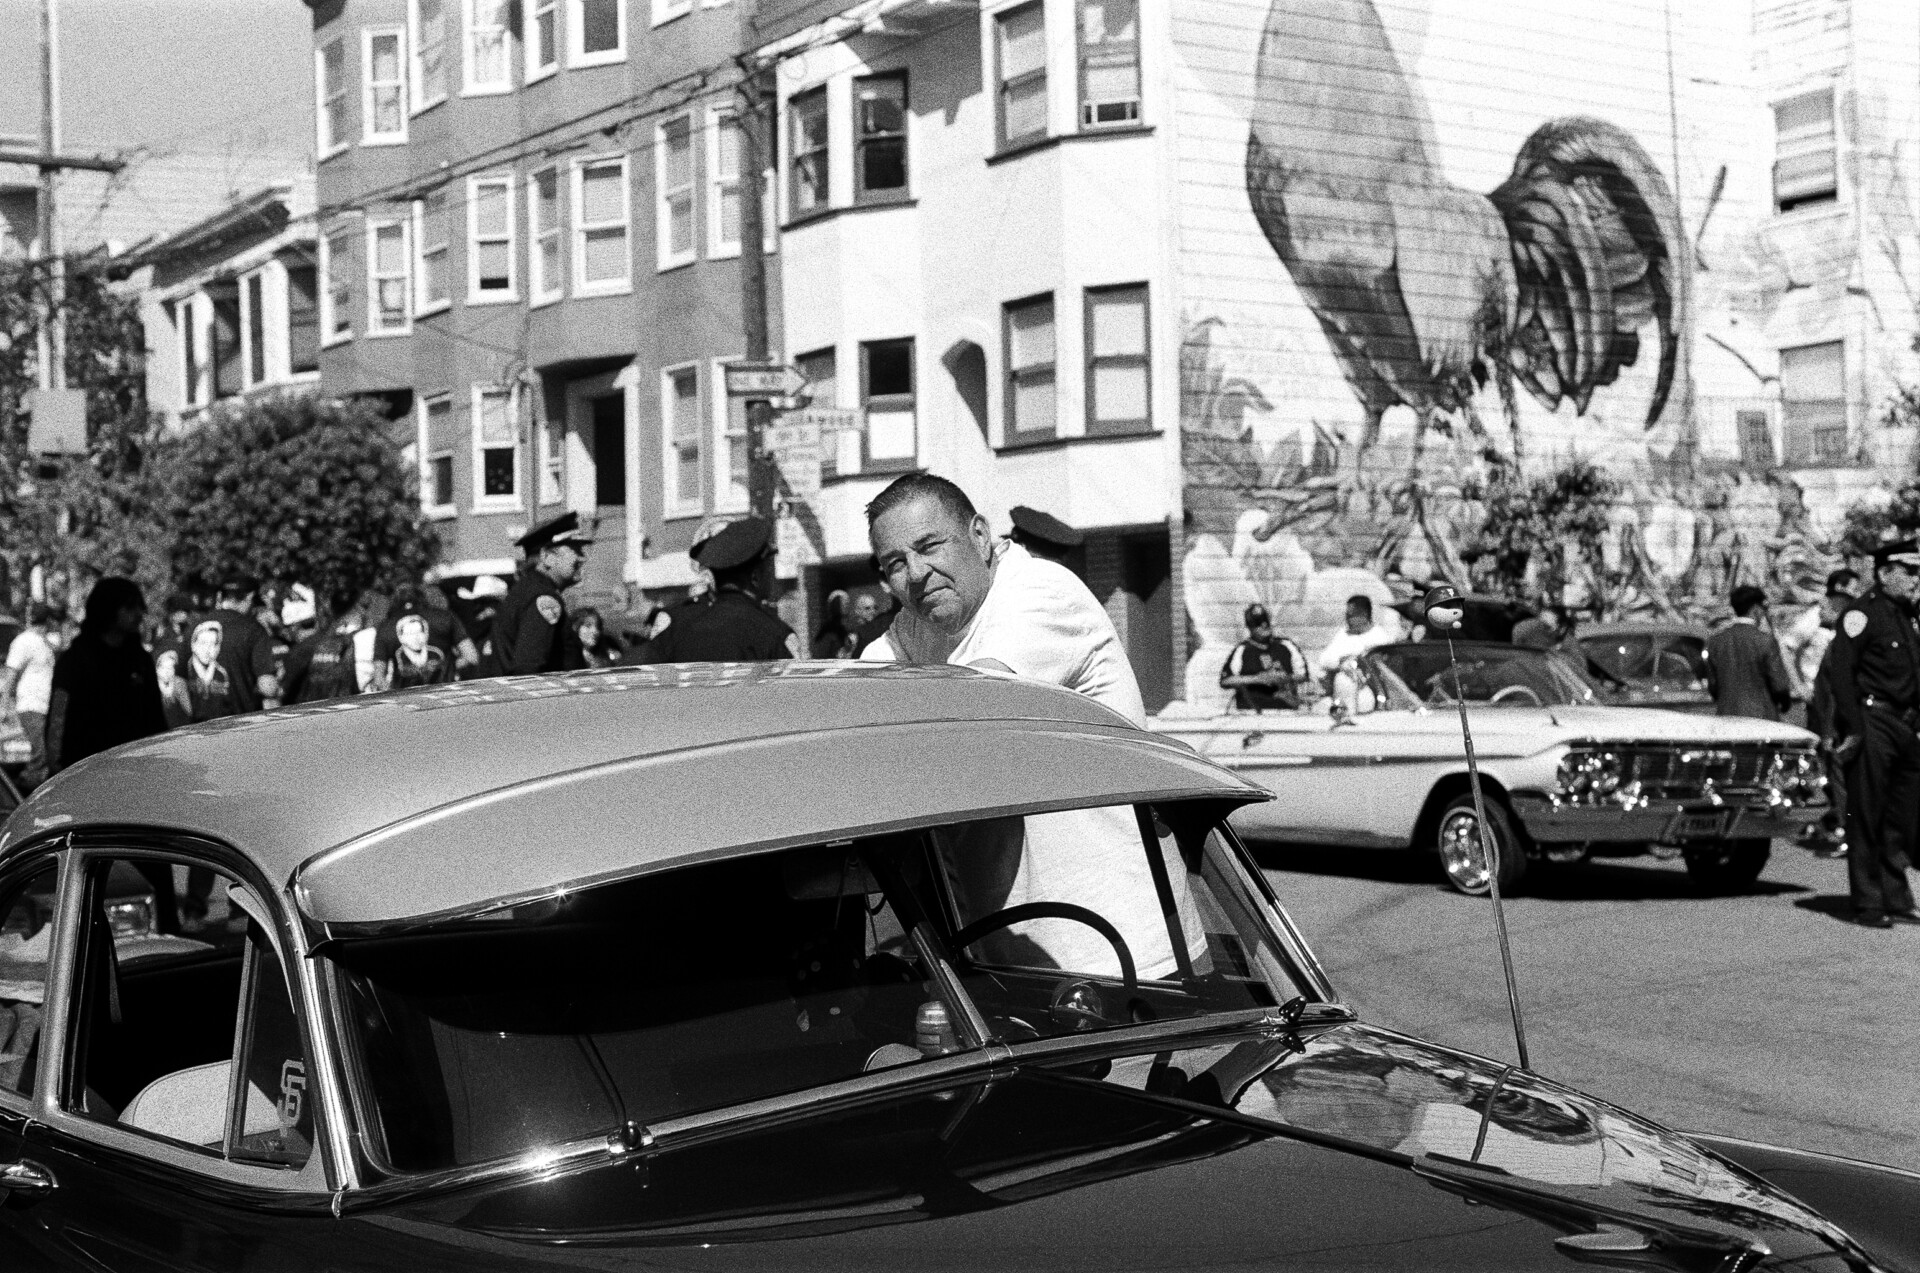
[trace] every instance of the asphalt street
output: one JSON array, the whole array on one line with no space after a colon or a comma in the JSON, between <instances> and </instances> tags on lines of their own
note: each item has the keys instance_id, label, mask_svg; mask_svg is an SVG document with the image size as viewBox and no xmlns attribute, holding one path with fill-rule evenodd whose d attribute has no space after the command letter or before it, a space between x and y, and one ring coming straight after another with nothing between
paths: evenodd
<instances>
[{"instance_id":1,"label":"asphalt street","mask_svg":"<svg viewBox=\"0 0 1920 1273\"><path fill-rule=\"evenodd\" d=\"M1506 909L1534 1070L1682 1130L1710 1131L1920 1169L1920 926L1871 931L1847 923L1845 866L1780 842L1759 884L1742 896L1704 899L1692 888L1681 863L1638 858L1534 870ZM1370 1021L1505 1061L1515 1056L1490 906L1453 894L1411 854L1256 844L1251 846L1343 998Z\"/></svg>"}]
</instances>

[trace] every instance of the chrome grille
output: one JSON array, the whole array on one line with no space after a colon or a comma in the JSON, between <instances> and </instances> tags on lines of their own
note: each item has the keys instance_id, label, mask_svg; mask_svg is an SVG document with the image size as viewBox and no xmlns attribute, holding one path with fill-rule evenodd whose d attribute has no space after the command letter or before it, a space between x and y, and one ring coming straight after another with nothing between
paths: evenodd
<instances>
[{"instance_id":1,"label":"chrome grille","mask_svg":"<svg viewBox=\"0 0 1920 1273\"><path fill-rule=\"evenodd\" d=\"M1641 791L1652 798L1685 799L1700 798L1710 790L1722 796L1764 790L1778 745L1750 744L1634 745L1614 749L1624 761L1624 784L1638 783Z\"/></svg>"}]
</instances>

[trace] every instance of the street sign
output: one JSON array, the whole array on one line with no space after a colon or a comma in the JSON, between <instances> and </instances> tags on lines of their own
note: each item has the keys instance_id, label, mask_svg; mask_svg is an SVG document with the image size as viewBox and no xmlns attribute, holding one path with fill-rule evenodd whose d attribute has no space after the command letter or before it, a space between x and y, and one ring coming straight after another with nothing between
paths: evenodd
<instances>
[{"instance_id":1,"label":"street sign","mask_svg":"<svg viewBox=\"0 0 1920 1273\"><path fill-rule=\"evenodd\" d=\"M809 502L819 494L822 480L821 431L817 423L791 423L789 416L780 423L769 426L765 433L765 444L794 499Z\"/></svg>"},{"instance_id":2,"label":"street sign","mask_svg":"<svg viewBox=\"0 0 1920 1273\"><path fill-rule=\"evenodd\" d=\"M732 362L724 365L724 375L727 393L732 397L761 398L790 398L798 395L808 383L804 375L794 366L778 363Z\"/></svg>"},{"instance_id":3,"label":"street sign","mask_svg":"<svg viewBox=\"0 0 1920 1273\"><path fill-rule=\"evenodd\" d=\"M82 389L34 389L30 393L29 451L41 455L85 454L87 449L86 396Z\"/></svg>"},{"instance_id":4,"label":"street sign","mask_svg":"<svg viewBox=\"0 0 1920 1273\"><path fill-rule=\"evenodd\" d=\"M810 424L819 429L822 434L844 431L859 431L861 427L861 412L855 409L841 409L811 406L782 413L782 422L789 424Z\"/></svg>"},{"instance_id":5,"label":"street sign","mask_svg":"<svg viewBox=\"0 0 1920 1273\"><path fill-rule=\"evenodd\" d=\"M804 523L790 510L785 510L776 518L776 578L795 579L800 577L801 568L808 565L817 565L822 559L820 551Z\"/></svg>"}]
</instances>

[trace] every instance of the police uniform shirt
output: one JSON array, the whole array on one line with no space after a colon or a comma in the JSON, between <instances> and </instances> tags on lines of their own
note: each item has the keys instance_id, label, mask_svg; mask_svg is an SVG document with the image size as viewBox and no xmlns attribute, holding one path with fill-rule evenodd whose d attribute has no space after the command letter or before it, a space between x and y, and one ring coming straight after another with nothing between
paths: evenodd
<instances>
[{"instance_id":1,"label":"police uniform shirt","mask_svg":"<svg viewBox=\"0 0 1920 1273\"><path fill-rule=\"evenodd\" d=\"M576 637L567 621L566 608L560 589L544 572L529 568L516 579L495 615L491 627L490 675L520 675L574 669L583 666Z\"/></svg>"},{"instance_id":2,"label":"police uniform shirt","mask_svg":"<svg viewBox=\"0 0 1920 1273\"><path fill-rule=\"evenodd\" d=\"M1271 637L1264 641L1249 637L1236 646L1222 668L1221 678L1259 675L1278 668L1289 682L1281 687L1244 686L1234 687L1235 705L1246 710L1292 709L1296 703L1290 682L1303 668L1295 668L1292 654L1283 638Z\"/></svg>"},{"instance_id":3,"label":"police uniform shirt","mask_svg":"<svg viewBox=\"0 0 1920 1273\"><path fill-rule=\"evenodd\" d=\"M1833 693L1834 731L1840 738L1862 735L1867 698L1903 712L1920 706L1920 635L1908 608L1875 587L1853 602L1841 616L1823 666Z\"/></svg>"},{"instance_id":4,"label":"police uniform shirt","mask_svg":"<svg viewBox=\"0 0 1920 1273\"><path fill-rule=\"evenodd\" d=\"M654 640L652 658L659 662L759 662L797 657L798 640L790 627L765 609L754 597L734 587L718 588L711 603L686 605L671 611L669 627Z\"/></svg>"}]
</instances>

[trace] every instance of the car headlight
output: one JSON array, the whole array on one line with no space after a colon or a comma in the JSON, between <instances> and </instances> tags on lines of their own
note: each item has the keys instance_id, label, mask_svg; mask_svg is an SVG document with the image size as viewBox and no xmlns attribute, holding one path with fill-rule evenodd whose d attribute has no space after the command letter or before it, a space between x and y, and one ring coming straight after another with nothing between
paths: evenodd
<instances>
[{"instance_id":1,"label":"car headlight","mask_svg":"<svg viewBox=\"0 0 1920 1273\"><path fill-rule=\"evenodd\" d=\"M1570 750L1560 763L1557 776L1558 794L1574 803L1597 804L1615 795L1621 788L1626 776L1624 759L1617 751L1595 749Z\"/></svg>"},{"instance_id":2,"label":"car headlight","mask_svg":"<svg viewBox=\"0 0 1920 1273\"><path fill-rule=\"evenodd\" d=\"M1771 803L1788 805L1814 803L1825 799L1827 780L1823 767L1812 751L1783 751L1775 754L1768 776Z\"/></svg>"}]
</instances>

